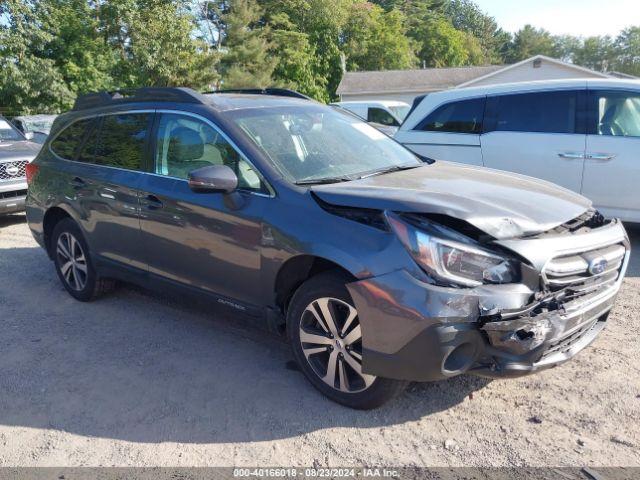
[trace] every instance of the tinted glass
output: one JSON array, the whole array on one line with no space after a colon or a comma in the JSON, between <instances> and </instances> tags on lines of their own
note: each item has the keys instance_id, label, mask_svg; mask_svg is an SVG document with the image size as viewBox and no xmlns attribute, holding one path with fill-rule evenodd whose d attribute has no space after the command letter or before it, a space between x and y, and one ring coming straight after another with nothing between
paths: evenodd
<instances>
[{"instance_id":1,"label":"tinted glass","mask_svg":"<svg viewBox=\"0 0 640 480\"><path fill-rule=\"evenodd\" d=\"M595 129L598 135L640 137L640 93L620 92L593 92L592 95L596 103L597 116L596 119L597 124Z\"/></svg>"},{"instance_id":2,"label":"tinted glass","mask_svg":"<svg viewBox=\"0 0 640 480\"><path fill-rule=\"evenodd\" d=\"M374 107L370 107L368 110L368 121L378 123L383 125L392 126L398 126L399 124L395 118L388 112L383 109Z\"/></svg>"},{"instance_id":3,"label":"tinted glass","mask_svg":"<svg viewBox=\"0 0 640 480\"><path fill-rule=\"evenodd\" d=\"M238 186L242 189L257 191L262 189L263 184L259 175L252 165L245 161L217 130L201 120L192 117L176 114L162 114L159 124L155 161L156 173L187 180L190 171L210 165L226 165L233 169L238 177Z\"/></svg>"},{"instance_id":4,"label":"tinted glass","mask_svg":"<svg viewBox=\"0 0 640 480\"><path fill-rule=\"evenodd\" d=\"M354 178L374 172L401 167L417 167L423 165L411 152L381 132L352 115L344 114L331 108L311 104L306 106L251 109L240 110L229 114L248 136L283 174L293 182L324 180L329 181L336 177L345 177Z\"/></svg>"},{"instance_id":5,"label":"tinted glass","mask_svg":"<svg viewBox=\"0 0 640 480\"><path fill-rule=\"evenodd\" d=\"M76 161L87 163L94 163L95 159L95 153L100 131L99 126L100 128L101 118L96 118L88 128L85 137L84 142L81 144L79 152L77 154Z\"/></svg>"},{"instance_id":6,"label":"tinted glass","mask_svg":"<svg viewBox=\"0 0 640 480\"><path fill-rule=\"evenodd\" d=\"M544 92L525 94L518 94L495 97L489 99L493 120L489 130L498 131L521 132L560 133L568 134L576 132L576 120L578 100L578 92L568 91L559 91L557 92Z\"/></svg>"},{"instance_id":7,"label":"tinted glass","mask_svg":"<svg viewBox=\"0 0 640 480\"><path fill-rule=\"evenodd\" d=\"M151 115L146 113L136 113L133 114L107 115L103 117L95 155L95 164L133 170L142 170L145 146L148 133Z\"/></svg>"},{"instance_id":8,"label":"tinted glass","mask_svg":"<svg viewBox=\"0 0 640 480\"><path fill-rule=\"evenodd\" d=\"M458 133L475 134L481 133L485 103L485 98L481 98L449 103L438 108L430 114L419 124L415 128L415 130Z\"/></svg>"},{"instance_id":9,"label":"tinted glass","mask_svg":"<svg viewBox=\"0 0 640 480\"><path fill-rule=\"evenodd\" d=\"M51 148L54 153L60 157L69 160L76 160L76 155L88 130L92 125L94 121L92 118L75 122L68 126L59 134L56 137L51 144Z\"/></svg>"}]
</instances>

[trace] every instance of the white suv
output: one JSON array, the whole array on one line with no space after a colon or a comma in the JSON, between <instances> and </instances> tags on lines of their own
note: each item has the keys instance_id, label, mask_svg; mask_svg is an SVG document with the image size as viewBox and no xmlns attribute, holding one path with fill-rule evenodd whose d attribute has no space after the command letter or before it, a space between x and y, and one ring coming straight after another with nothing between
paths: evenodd
<instances>
[{"instance_id":1,"label":"white suv","mask_svg":"<svg viewBox=\"0 0 640 480\"><path fill-rule=\"evenodd\" d=\"M450 90L427 95L416 105L395 135L395 139L421 156L506 170L547 180L587 196L604 215L622 218L627 221L640 222L640 81L575 79L568 80L519 83Z\"/></svg>"}]
</instances>

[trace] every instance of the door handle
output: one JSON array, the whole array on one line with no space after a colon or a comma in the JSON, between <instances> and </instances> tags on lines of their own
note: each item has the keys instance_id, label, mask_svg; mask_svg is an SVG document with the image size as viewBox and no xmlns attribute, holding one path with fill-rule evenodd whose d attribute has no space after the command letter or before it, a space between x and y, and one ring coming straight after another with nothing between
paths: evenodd
<instances>
[{"instance_id":1,"label":"door handle","mask_svg":"<svg viewBox=\"0 0 640 480\"><path fill-rule=\"evenodd\" d=\"M592 154L587 154L586 157L588 159L600 161L608 161L614 158L616 156L613 154L605 154L596 153Z\"/></svg>"},{"instance_id":2,"label":"door handle","mask_svg":"<svg viewBox=\"0 0 640 480\"><path fill-rule=\"evenodd\" d=\"M560 158L567 159L584 159L585 157L584 153L580 152L561 152L557 154Z\"/></svg>"},{"instance_id":3,"label":"door handle","mask_svg":"<svg viewBox=\"0 0 640 480\"><path fill-rule=\"evenodd\" d=\"M154 195L147 195L145 198L144 202L145 206L148 210L157 210L163 208L163 204L160 200L159 198Z\"/></svg>"},{"instance_id":4,"label":"door handle","mask_svg":"<svg viewBox=\"0 0 640 480\"><path fill-rule=\"evenodd\" d=\"M86 183L83 179L79 177L75 177L71 182L71 187L77 190L78 190L86 187Z\"/></svg>"}]
</instances>

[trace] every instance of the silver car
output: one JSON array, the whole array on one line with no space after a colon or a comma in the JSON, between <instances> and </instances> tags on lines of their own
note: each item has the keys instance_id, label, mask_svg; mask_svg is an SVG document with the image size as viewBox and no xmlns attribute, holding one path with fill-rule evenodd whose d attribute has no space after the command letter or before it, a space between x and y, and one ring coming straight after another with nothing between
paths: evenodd
<instances>
[{"instance_id":1,"label":"silver car","mask_svg":"<svg viewBox=\"0 0 640 480\"><path fill-rule=\"evenodd\" d=\"M23 211L27 192L26 167L35 157L40 149L40 145L30 141L6 119L0 116L0 215Z\"/></svg>"}]
</instances>

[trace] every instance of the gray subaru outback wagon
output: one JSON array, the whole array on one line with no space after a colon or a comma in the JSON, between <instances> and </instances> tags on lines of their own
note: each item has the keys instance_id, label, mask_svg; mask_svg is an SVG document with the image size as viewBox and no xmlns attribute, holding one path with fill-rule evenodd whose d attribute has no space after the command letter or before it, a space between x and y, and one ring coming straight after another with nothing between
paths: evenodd
<instances>
[{"instance_id":1,"label":"gray subaru outback wagon","mask_svg":"<svg viewBox=\"0 0 640 480\"><path fill-rule=\"evenodd\" d=\"M368 124L289 91L273 90L203 95L187 89L146 89L120 94L96 93L79 98L72 111L59 117L40 154L28 167L27 217L33 235L48 253L66 290L78 300L89 301L121 280L157 288L193 292L256 319L288 336L301 369L315 387L334 400L354 408L374 408L402 391L408 381L430 381L470 373L494 377L520 376L563 363L592 342L604 327L622 281L629 256L629 241L620 221L601 217L586 198L546 182L513 174L419 158Z\"/></svg>"}]
</instances>

